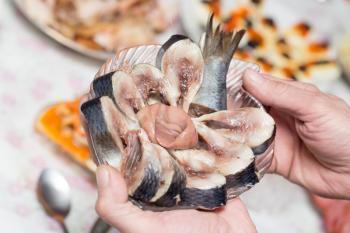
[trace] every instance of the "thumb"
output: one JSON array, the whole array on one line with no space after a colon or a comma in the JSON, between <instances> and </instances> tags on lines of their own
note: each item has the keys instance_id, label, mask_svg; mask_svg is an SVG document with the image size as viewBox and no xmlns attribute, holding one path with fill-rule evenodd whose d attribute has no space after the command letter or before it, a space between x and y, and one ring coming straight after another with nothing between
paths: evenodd
<instances>
[{"instance_id":1,"label":"thumb","mask_svg":"<svg viewBox=\"0 0 350 233\"><path fill-rule=\"evenodd\" d=\"M227 223L231 226L232 229L237 229L237 233L238 232L254 233L257 232L254 224L252 220L246 207L241 200L237 197L229 201L228 202L226 206L220 209L216 210L216 213L225 219Z\"/></svg>"},{"instance_id":2,"label":"thumb","mask_svg":"<svg viewBox=\"0 0 350 233\"><path fill-rule=\"evenodd\" d=\"M98 197L96 205L96 210L100 217L113 226L122 232L142 232L146 229L150 229L152 219L149 212L143 211L128 201L127 186L121 174L115 169L107 165L103 165L98 167L96 174L98 190ZM139 224L135 224L136 221Z\"/></svg>"},{"instance_id":3,"label":"thumb","mask_svg":"<svg viewBox=\"0 0 350 233\"><path fill-rule=\"evenodd\" d=\"M246 70L243 76L243 84L246 90L250 93L265 105L269 106L288 113L297 118L301 118L310 111L310 107L313 103L315 98L315 88L310 88L302 87L305 85L300 83L296 84L298 82L291 81L287 82L270 77L266 78L266 76L251 70Z\"/></svg>"}]
</instances>

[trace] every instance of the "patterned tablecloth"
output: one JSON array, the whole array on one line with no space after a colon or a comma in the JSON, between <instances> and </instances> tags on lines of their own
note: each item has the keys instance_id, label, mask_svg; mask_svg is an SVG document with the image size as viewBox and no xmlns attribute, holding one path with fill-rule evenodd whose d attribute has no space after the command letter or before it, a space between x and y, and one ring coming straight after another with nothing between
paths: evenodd
<instances>
[{"instance_id":1,"label":"patterned tablecloth","mask_svg":"<svg viewBox=\"0 0 350 233\"><path fill-rule=\"evenodd\" d=\"M38 233L61 232L60 226L53 220L47 216L36 200L35 189L38 176L42 169L48 167L58 169L66 176L72 188L72 210L67 219L68 228L73 232L88 232L97 215L94 210L94 204L96 197L96 190L93 176L69 160L46 140L35 132L33 124L39 111L50 103L74 98L87 90L90 82L101 62L86 58L67 49L57 44L40 33L21 17L8 0L0 0L0 159L0 206L1 232L33 232ZM276 176L268 175L263 182L241 197L247 204L251 214L260 232L281 232L290 233L303 232L307 233L320 232L322 227L318 215L309 203L306 193L301 189ZM350 102L349 89L340 81L335 83L331 91L341 96Z\"/></svg>"}]
</instances>

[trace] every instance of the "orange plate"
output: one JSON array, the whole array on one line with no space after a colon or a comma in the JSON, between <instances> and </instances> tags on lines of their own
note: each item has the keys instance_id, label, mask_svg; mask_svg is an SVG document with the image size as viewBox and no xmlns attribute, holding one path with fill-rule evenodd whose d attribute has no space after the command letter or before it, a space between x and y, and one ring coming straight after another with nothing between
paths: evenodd
<instances>
[{"instance_id":1,"label":"orange plate","mask_svg":"<svg viewBox=\"0 0 350 233\"><path fill-rule=\"evenodd\" d=\"M65 135L62 131L62 124L63 118L59 111L63 108L69 109L71 111L70 116L75 120L75 124L80 126L79 109L79 99L75 100L76 101L58 103L48 107L41 113L36 123L36 129L48 138L61 149L69 155L74 161L93 172L96 170L96 166L90 158L90 153L88 147L83 145L78 145L74 143L73 136L69 135Z\"/></svg>"}]
</instances>

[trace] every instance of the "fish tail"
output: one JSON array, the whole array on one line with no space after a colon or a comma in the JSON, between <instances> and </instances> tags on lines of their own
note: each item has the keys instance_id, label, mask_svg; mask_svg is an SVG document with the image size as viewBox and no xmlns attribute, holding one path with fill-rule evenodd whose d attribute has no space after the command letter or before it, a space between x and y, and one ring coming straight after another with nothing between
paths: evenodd
<instances>
[{"instance_id":1,"label":"fish tail","mask_svg":"<svg viewBox=\"0 0 350 233\"><path fill-rule=\"evenodd\" d=\"M245 30L243 30L228 32L223 31L221 23L213 31L213 13L209 18L206 29L204 45L203 52L204 59L211 57L211 56L222 57L224 58L224 62L229 64L241 40L245 33Z\"/></svg>"}]
</instances>

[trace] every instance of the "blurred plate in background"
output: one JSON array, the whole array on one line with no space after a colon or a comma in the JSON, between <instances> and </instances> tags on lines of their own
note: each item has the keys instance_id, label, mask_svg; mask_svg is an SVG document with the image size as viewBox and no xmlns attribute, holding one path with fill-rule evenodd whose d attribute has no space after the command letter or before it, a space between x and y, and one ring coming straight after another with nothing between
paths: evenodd
<instances>
[{"instance_id":1,"label":"blurred plate in background","mask_svg":"<svg viewBox=\"0 0 350 233\"><path fill-rule=\"evenodd\" d=\"M98 59L104 60L113 55L115 51L140 44L149 44L162 42L164 37L166 38L176 30L178 13L176 5L176 0L168 0L164 1L156 0L132 0L124 1L108 0L104 1L96 0L13 0L14 4L25 17L38 28L47 35L63 45L84 55Z\"/></svg>"},{"instance_id":2,"label":"blurred plate in background","mask_svg":"<svg viewBox=\"0 0 350 233\"><path fill-rule=\"evenodd\" d=\"M203 1L197 0L189 1L181 0L180 14L183 26L185 30L192 39L198 40L204 29L209 14L214 11L217 21L223 22L228 31L237 28L247 28L247 34L235 56L236 58L259 64L264 72L280 77L314 83L323 90L329 89L333 82L340 77L340 69L336 61L335 42L340 30L339 21L334 15L336 9L332 1L321 3L317 1L308 1L268 0L262 1L240 0L221 0ZM194 12L190 9L199 9Z\"/></svg>"}]
</instances>

